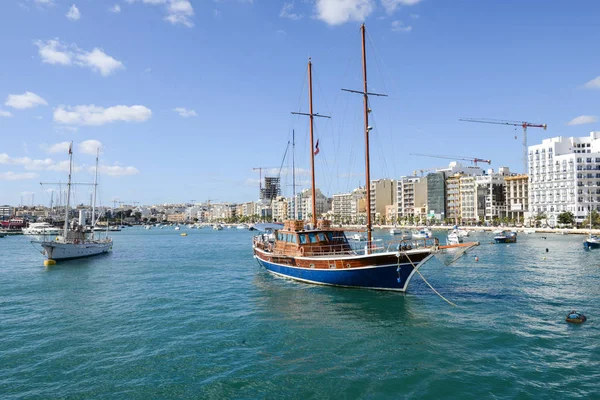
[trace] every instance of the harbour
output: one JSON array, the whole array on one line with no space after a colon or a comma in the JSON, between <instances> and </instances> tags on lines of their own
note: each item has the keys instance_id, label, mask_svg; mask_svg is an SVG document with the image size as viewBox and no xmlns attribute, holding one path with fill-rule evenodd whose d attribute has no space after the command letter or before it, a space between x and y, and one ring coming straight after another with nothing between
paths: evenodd
<instances>
[{"instance_id":1,"label":"harbour","mask_svg":"<svg viewBox=\"0 0 600 400\"><path fill-rule=\"evenodd\" d=\"M11 251L11 261L2 263L0 278L3 328L0 332L0 390L4 398L49 397L224 398L305 397L396 397L399 391L408 397L430 397L463 398L466 385L472 397L546 397L550 398L593 397L598 391L598 333L594 311L600 308L598 290L600 279L596 251L583 251L579 235L521 235L516 244L490 245L490 233L474 233L472 239L483 243L449 267L432 258L420 270L430 283L458 307L447 305L416 275L406 294L310 285L275 277L255 263L249 244L254 233L243 230L186 229L187 237L181 237L178 231L134 227L115 233L115 251L98 257L65 261L46 269L23 235L0 240L0 253ZM565 323L565 314L573 308L588 314L588 321L580 326ZM375 228L373 237L387 241L388 231ZM441 238L445 231L432 231Z\"/></svg>"}]
</instances>

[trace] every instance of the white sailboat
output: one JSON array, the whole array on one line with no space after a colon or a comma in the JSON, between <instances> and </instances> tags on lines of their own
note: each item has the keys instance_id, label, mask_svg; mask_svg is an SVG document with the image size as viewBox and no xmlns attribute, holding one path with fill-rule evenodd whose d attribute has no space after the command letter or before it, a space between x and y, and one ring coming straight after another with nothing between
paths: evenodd
<instances>
[{"instance_id":1,"label":"white sailboat","mask_svg":"<svg viewBox=\"0 0 600 400\"><path fill-rule=\"evenodd\" d=\"M65 209L65 221L63 235L57 237L52 241L32 241L32 243L40 244L43 249L42 253L48 258L46 264L51 265L57 260L63 260L91 256L106 253L112 249L112 239L108 237L101 239L96 239L92 230L90 237L86 237L85 227L74 222L71 230L69 230L69 210L71 189L72 161L72 142L69 149L69 172L67 188L67 201ZM92 209L92 224L95 224L95 211L97 180L98 164L98 155L97 153L94 187L94 193Z\"/></svg>"}]
</instances>

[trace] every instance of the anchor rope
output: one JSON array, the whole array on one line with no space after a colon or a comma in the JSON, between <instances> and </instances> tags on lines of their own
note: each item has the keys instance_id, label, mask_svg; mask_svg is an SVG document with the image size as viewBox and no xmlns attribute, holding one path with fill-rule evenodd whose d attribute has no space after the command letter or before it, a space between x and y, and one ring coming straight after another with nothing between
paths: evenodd
<instances>
[{"instance_id":1,"label":"anchor rope","mask_svg":"<svg viewBox=\"0 0 600 400\"><path fill-rule=\"evenodd\" d=\"M414 269L420 276L426 284L430 287L432 291L449 304L455 307L457 307L457 305L449 300L447 299L436 290L426 279L420 272L410 258L407 253L404 253L404 254L413 267ZM400 253L398 253L398 268L400 268Z\"/></svg>"}]
</instances>

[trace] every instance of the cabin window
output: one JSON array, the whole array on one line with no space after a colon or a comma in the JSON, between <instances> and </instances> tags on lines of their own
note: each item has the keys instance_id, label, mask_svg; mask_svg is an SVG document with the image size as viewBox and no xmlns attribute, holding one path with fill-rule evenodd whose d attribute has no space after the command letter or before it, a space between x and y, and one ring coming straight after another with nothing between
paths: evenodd
<instances>
[{"instance_id":1,"label":"cabin window","mask_svg":"<svg viewBox=\"0 0 600 400\"><path fill-rule=\"evenodd\" d=\"M307 235L305 234L300 234L299 236L300 240L300 244L306 244L307 242Z\"/></svg>"},{"instance_id":2,"label":"cabin window","mask_svg":"<svg viewBox=\"0 0 600 400\"><path fill-rule=\"evenodd\" d=\"M333 243L333 232L327 232L327 236L329 240L329 242Z\"/></svg>"},{"instance_id":3,"label":"cabin window","mask_svg":"<svg viewBox=\"0 0 600 400\"><path fill-rule=\"evenodd\" d=\"M296 235L294 234L293 233L290 237L290 242L292 243L296 243Z\"/></svg>"},{"instance_id":4,"label":"cabin window","mask_svg":"<svg viewBox=\"0 0 600 400\"><path fill-rule=\"evenodd\" d=\"M326 241L326 237L324 233L320 232L316 235L318 235L318 238L320 242L324 242Z\"/></svg>"},{"instance_id":5,"label":"cabin window","mask_svg":"<svg viewBox=\"0 0 600 400\"><path fill-rule=\"evenodd\" d=\"M285 240L283 238L283 234L279 232L277 234L277 240L281 241Z\"/></svg>"},{"instance_id":6,"label":"cabin window","mask_svg":"<svg viewBox=\"0 0 600 400\"><path fill-rule=\"evenodd\" d=\"M310 243L317 243L317 240L316 233L313 232L308 234L309 235Z\"/></svg>"}]
</instances>

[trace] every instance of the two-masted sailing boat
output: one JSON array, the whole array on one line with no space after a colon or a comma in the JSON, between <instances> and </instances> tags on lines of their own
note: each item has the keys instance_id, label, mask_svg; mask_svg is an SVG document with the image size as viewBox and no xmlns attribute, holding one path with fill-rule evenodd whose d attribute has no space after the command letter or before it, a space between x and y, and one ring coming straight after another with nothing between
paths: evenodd
<instances>
[{"instance_id":1,"label":"two-masted sailing boat","mask_svg":"<svg viewBox=\"0 0 600 400\"><path fill-rule=\"evenodd\" d=\"M309 99L309 114L303 114L310 118L310 131L312 186L312 228L307 230L304 226L304 221L286 221L283 229L276 230L273 235L258 235L253 240L254 256L261 265L274 274L310 283L348 287L398 291L404 292L416 270L428 260L437 246L437 242L424 240L407 242L403 241L380 247L373 246L370 201L369 127L369 95L378 95L367 91L367 81L365 38L365 25L361 25L362 46L362 55L364 90L360 91L350 90L346 91L362 94L364 99L364 131L365 135L367 240L365 250L357 251L351 247L345 234L342 230L331 228L327 220L316 221L316 205L313 130L313 119L322 115L313 113L312 96L312 63L308 61Z\"/></svg>"},{"instance_id":2,"label":"two-masted sailing boat","mask_svg":"<svg viewBox=\"0 0 600 400\"><path fill-rule=\"evenodd\" d=\"M65 219L63 232L62 236L58 236L53 240L32 241L32 243L40 244L43 249L42 252L47 258L46 263L50 265L57 260L64 260L91 256L109 252L112 248L112 239L108 237L100 239L95 239L95 234L93 228L87 237L85 226L81 225L77 225L75 219L70 230L69 228L69 212L71 189L72 184L71 180L73 163L72 148L72 142L69 149L69 173L67 187L67 200L65 210ZM95 174L93 199L91 220L93 225L95 225L95 210L98 167L98 155L97 153Z\"/></svg>"}]
</instances>

